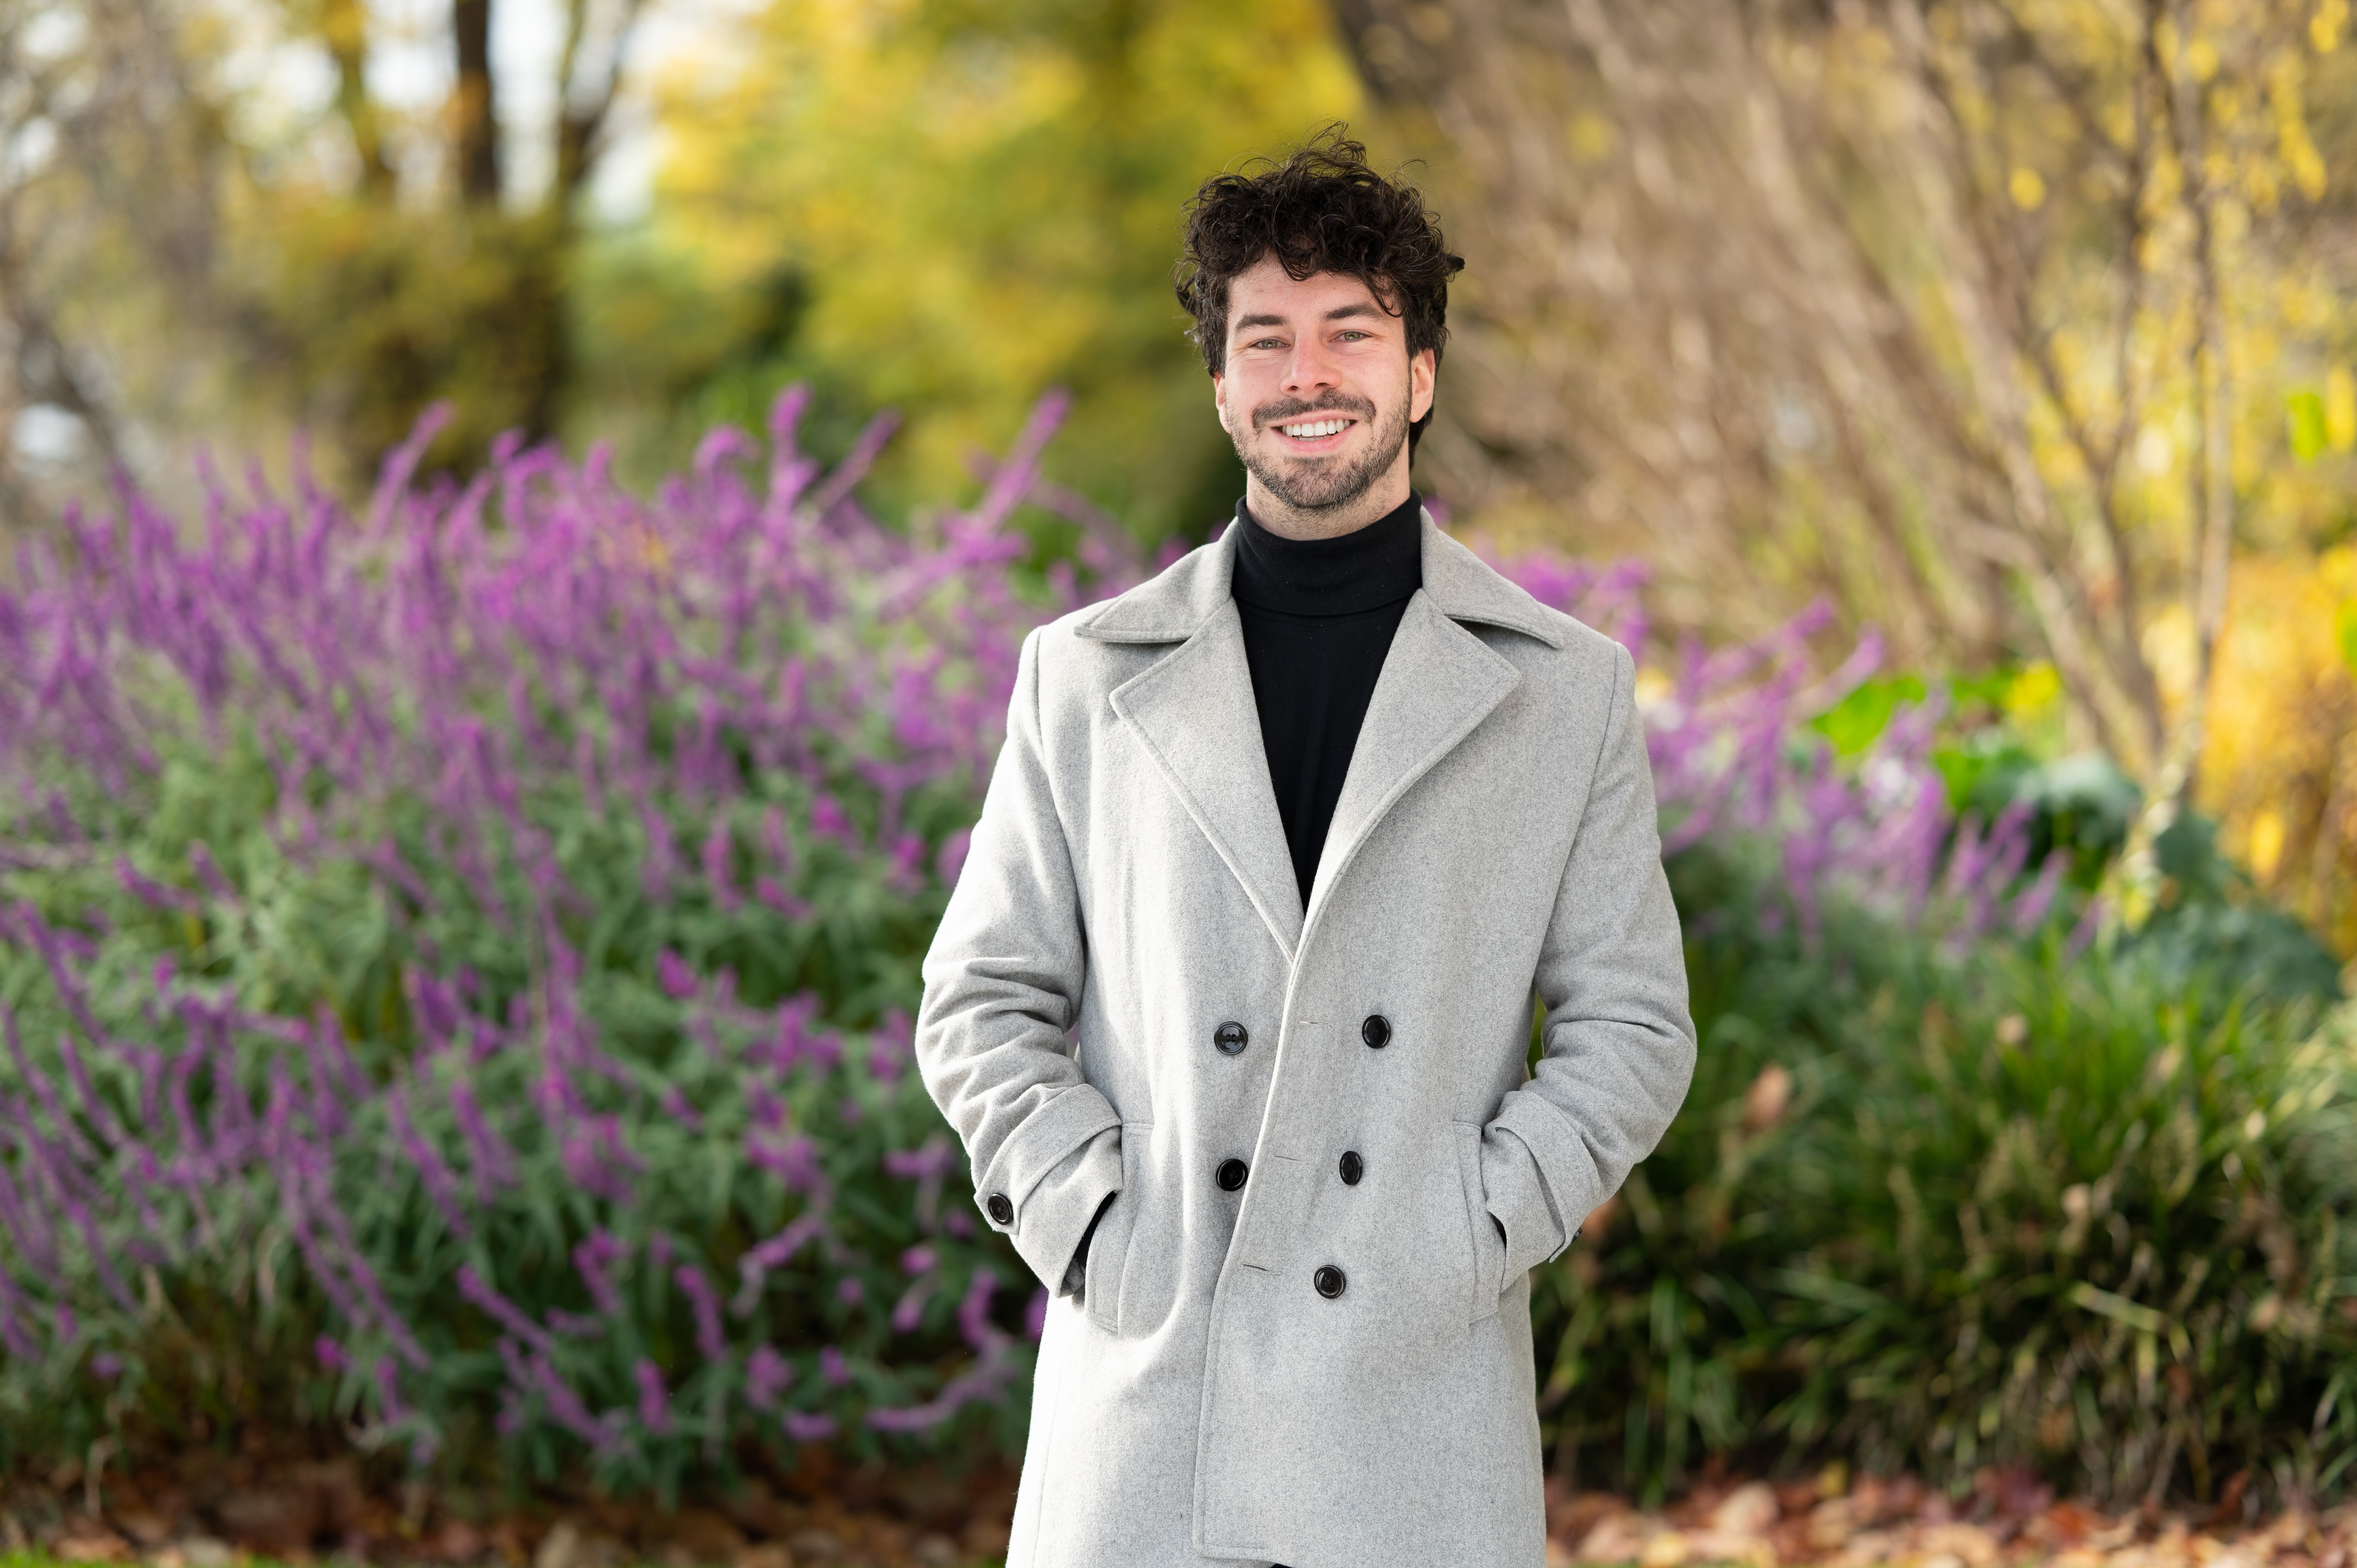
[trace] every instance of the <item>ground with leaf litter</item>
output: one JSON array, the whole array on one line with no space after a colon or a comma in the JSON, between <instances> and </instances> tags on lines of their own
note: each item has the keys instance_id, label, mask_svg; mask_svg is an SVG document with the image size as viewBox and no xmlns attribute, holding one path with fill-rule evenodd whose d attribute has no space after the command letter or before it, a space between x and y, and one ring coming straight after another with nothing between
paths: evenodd
<instances>
[{"instance_id":1,"label":"ground with leaf litter","mask_svg":"<svg viewBox=\"0 0 2357 1568\"><path fill-rule=\"evenodd\" d=\"M371 1487L350 1462L265 1465L202 1455L165 1473L80 1475L70 1466L41 1481L0 1486L0 1568L48 1568L56 1563L145 1563L156 1568L240 1568L246 1564L404 1563L500 1568L970 1568L1004 1560L1014 1498L1014 1473L997 1465L963 1474L847 1468L815 1448L778 1484L751 1480L731 1497L666 1510L645 1499L544 1498L516 1507L493 1498L444 1496L414 1485ZM2238 1477L2212 1507L2149 1507L2116 1514L2061 1499L2027 1475L1986 1472L1960 1498L1905 1477L1849 1479L1837 1466L1811 1481L1710 1481L1664 1509L1646 1510L1613 1495L1550 1485L1548 1563L1665 1568L1906 1565L1910 1568L2351 1568L2357 1505L2259 1514Z\"/></svg>"},{"instance_id":2,"label":"ground with leaf litter","mask_svg":"<svg viewBox=\"0 0 2357 1568\"><path fill-rule=\"evenodd\" d=\"M2357 1532L2357 1504L2317 1511L2292 1508L2267 1518L2247 1505L2246 1477L2231 1480L2213 1507L2149 1507L2115 1514L2061 1499L2027 1474L1988 1471L1960 1498L1906 1477L1850 1479L1838 1466L1812 1480L1774 1484L1758 1480L1705 1485L1664 1510L1640 1510L1616 1496L1550 1487L1550 1565L1638 1563L1642 1568L1735 1564L1759 1568L1797 1563L1842 1568L1905 1563L1912 1568L1994 1568L1999 1564L2040 1563L2055 1568L2351 1568L2351 1537Z\"/></svg>"}]
</instances>

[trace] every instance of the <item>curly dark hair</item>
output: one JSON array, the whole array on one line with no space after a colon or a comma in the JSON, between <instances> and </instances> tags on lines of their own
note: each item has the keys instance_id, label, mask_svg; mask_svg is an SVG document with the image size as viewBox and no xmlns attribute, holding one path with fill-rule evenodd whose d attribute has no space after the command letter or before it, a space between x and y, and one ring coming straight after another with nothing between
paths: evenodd
<instances>
[{"instance_id":1,"label":"curly dark hair","mask_svg":"<svg viewBox=\"0 0 2357 1568\"><path fill-rule=\"evenodd\" d=\"M1448 285L1465 261L1449 252L1436 218L1416 189L1372 169L1364 145L1347 137L1347 126L1335 122L1282 160L1255 159L1242 172L1218 175L1203 182L1189 207L1184 244L1174 279L1177 298L1194 318L1193 336L1209 372L1222 371L1230 287L1232 279L1272 254L1297 281L1326 272L1357 276L1393 315L1405 320L1408 355L1430 349L1437 360L1445 346ZM1431 418L1429 412L1410 428L1411 447Z\"/></svg>"}]
</instances>

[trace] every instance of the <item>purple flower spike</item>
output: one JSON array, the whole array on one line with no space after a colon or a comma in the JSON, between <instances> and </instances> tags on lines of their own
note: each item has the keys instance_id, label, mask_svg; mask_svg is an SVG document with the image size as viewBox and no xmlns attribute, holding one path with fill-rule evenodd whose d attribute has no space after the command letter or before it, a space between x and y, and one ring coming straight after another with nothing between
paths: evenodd
<instances>
[{"instance_id":1,"label":"purple flower spike","mask_svg":"<svg viewBox=\"0 0 2357 1568\"><path fill-rule=\"evenodd\" d=\"M545 1355L553 1350L554 1343L550 1333L482 1280L471 1265L461 1265L456 1279L462 1296L491 1316L502 1327Z\"/></svg>"},{"instance_id":2,"label":"purple flower spike","mask_svg":"<svg viewBox=\"0 0 2357 1568\"><path fill-rule=\"evenodd\" d=\"M600 1229L575 1247L573 1253L575 1265L599 1313L617 1317L624 1312L622 1298L612 1279L612 1270L627 1254L627 1247L609 1232Z\"/></svg>"},{"instance_id":3,"label":"purple flower spike","mask_svg":"<svg viewBox=\"0 0 2357 1568\"><path fill-rule=\"evenodd\" d=\"M660 1370L651 1359L641 1359L634 1366L634 1376L638 1391L638 1412L640 1423L650 1433L663 1434L672 1430L672 1417L668 1394Z\"/></svg>"},{"instance_id":4,"label":"purple flower spike","mask_svg":"<svg viewBox=\"0 0 2357 1568\"><path fill-rule=\"evenodd\" d=\"M772 1408L784 1391L791 1386L795 1375L793 1367L770 1346L761 1345L754 1350L748 1364L746 1395L748 1402L756 1410L766 1412Z\"/></svg>"},{"instance_id":5,"label":"purple flower spike","mask_svg":"<svg viewBox=\"0 0 2357 1568\"><path fill-rule=\"evenodd\" d=\"M781 1418L782 1428L791 1439L799 1442L819 1442L834 1436L837 1430L837 1422L830 1415L787 1411Z\"/></svg>"},{"instance_id":6,"label":"purple flower spike","mask_svg":"<svg viewBox=\"0 0 2357 1568\"><path fill-rule=\"evenodd\" d=\"M719 1362L726 1358L727 1350L717 1293L707 1276L701 1268L683 1263L674 1271L673 1279L688 1297L695 1319L698 1351L708 1362Z\"/></svg>"},{"instance_id":7,"label":"purple flower spike","mask_svg":"<svg viewBox=\"0 0 2357 1568\"><path fill-rule=\"evenodd\" d=\"M694 970L675 952L666 948L658 959L658 983L664 993L677 1000L694 996L700 986Z\"/></svg>"}]
</instances>

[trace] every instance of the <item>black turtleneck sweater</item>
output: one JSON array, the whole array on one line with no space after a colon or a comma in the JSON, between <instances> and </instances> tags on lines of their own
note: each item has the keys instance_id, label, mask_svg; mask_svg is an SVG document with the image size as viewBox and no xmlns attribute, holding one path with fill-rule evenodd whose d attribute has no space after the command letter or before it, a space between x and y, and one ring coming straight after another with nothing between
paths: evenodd
<instances>
[{"instance_id":1,"label":"black turtleneck sweater","mask_svg":"<svg viewBox=\"0 0 2357 1568\"><path fill-rule=\"evenodd\" d=\"M1409 598L1421 585L1421 499L1414 491L1401 506L1365 528L1331 539L1296 541L1259 526L1240 501L1232 592L1238 608L1267 763L1299 890L1306 905L1361 728L1389 647Z\"/></svg>"}]
</instances>

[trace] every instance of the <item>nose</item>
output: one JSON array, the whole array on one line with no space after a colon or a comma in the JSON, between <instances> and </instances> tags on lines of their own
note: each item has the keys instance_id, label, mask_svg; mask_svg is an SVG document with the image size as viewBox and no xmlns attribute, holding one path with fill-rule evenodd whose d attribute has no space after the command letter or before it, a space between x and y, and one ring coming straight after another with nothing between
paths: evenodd
<instances>
[{"instance_id":1,"label":"nose","mask_svg":"<svg viewBox=\"0 0 2357 1568\"><path fill-rule=\"evenodd\" d=\"M1337 385L1340 377L1338 367L1319 335L1306 334L1297 341L1286 367L1286 392L1299 396L1308 396Z\"/></svg>"}]
</instances>

